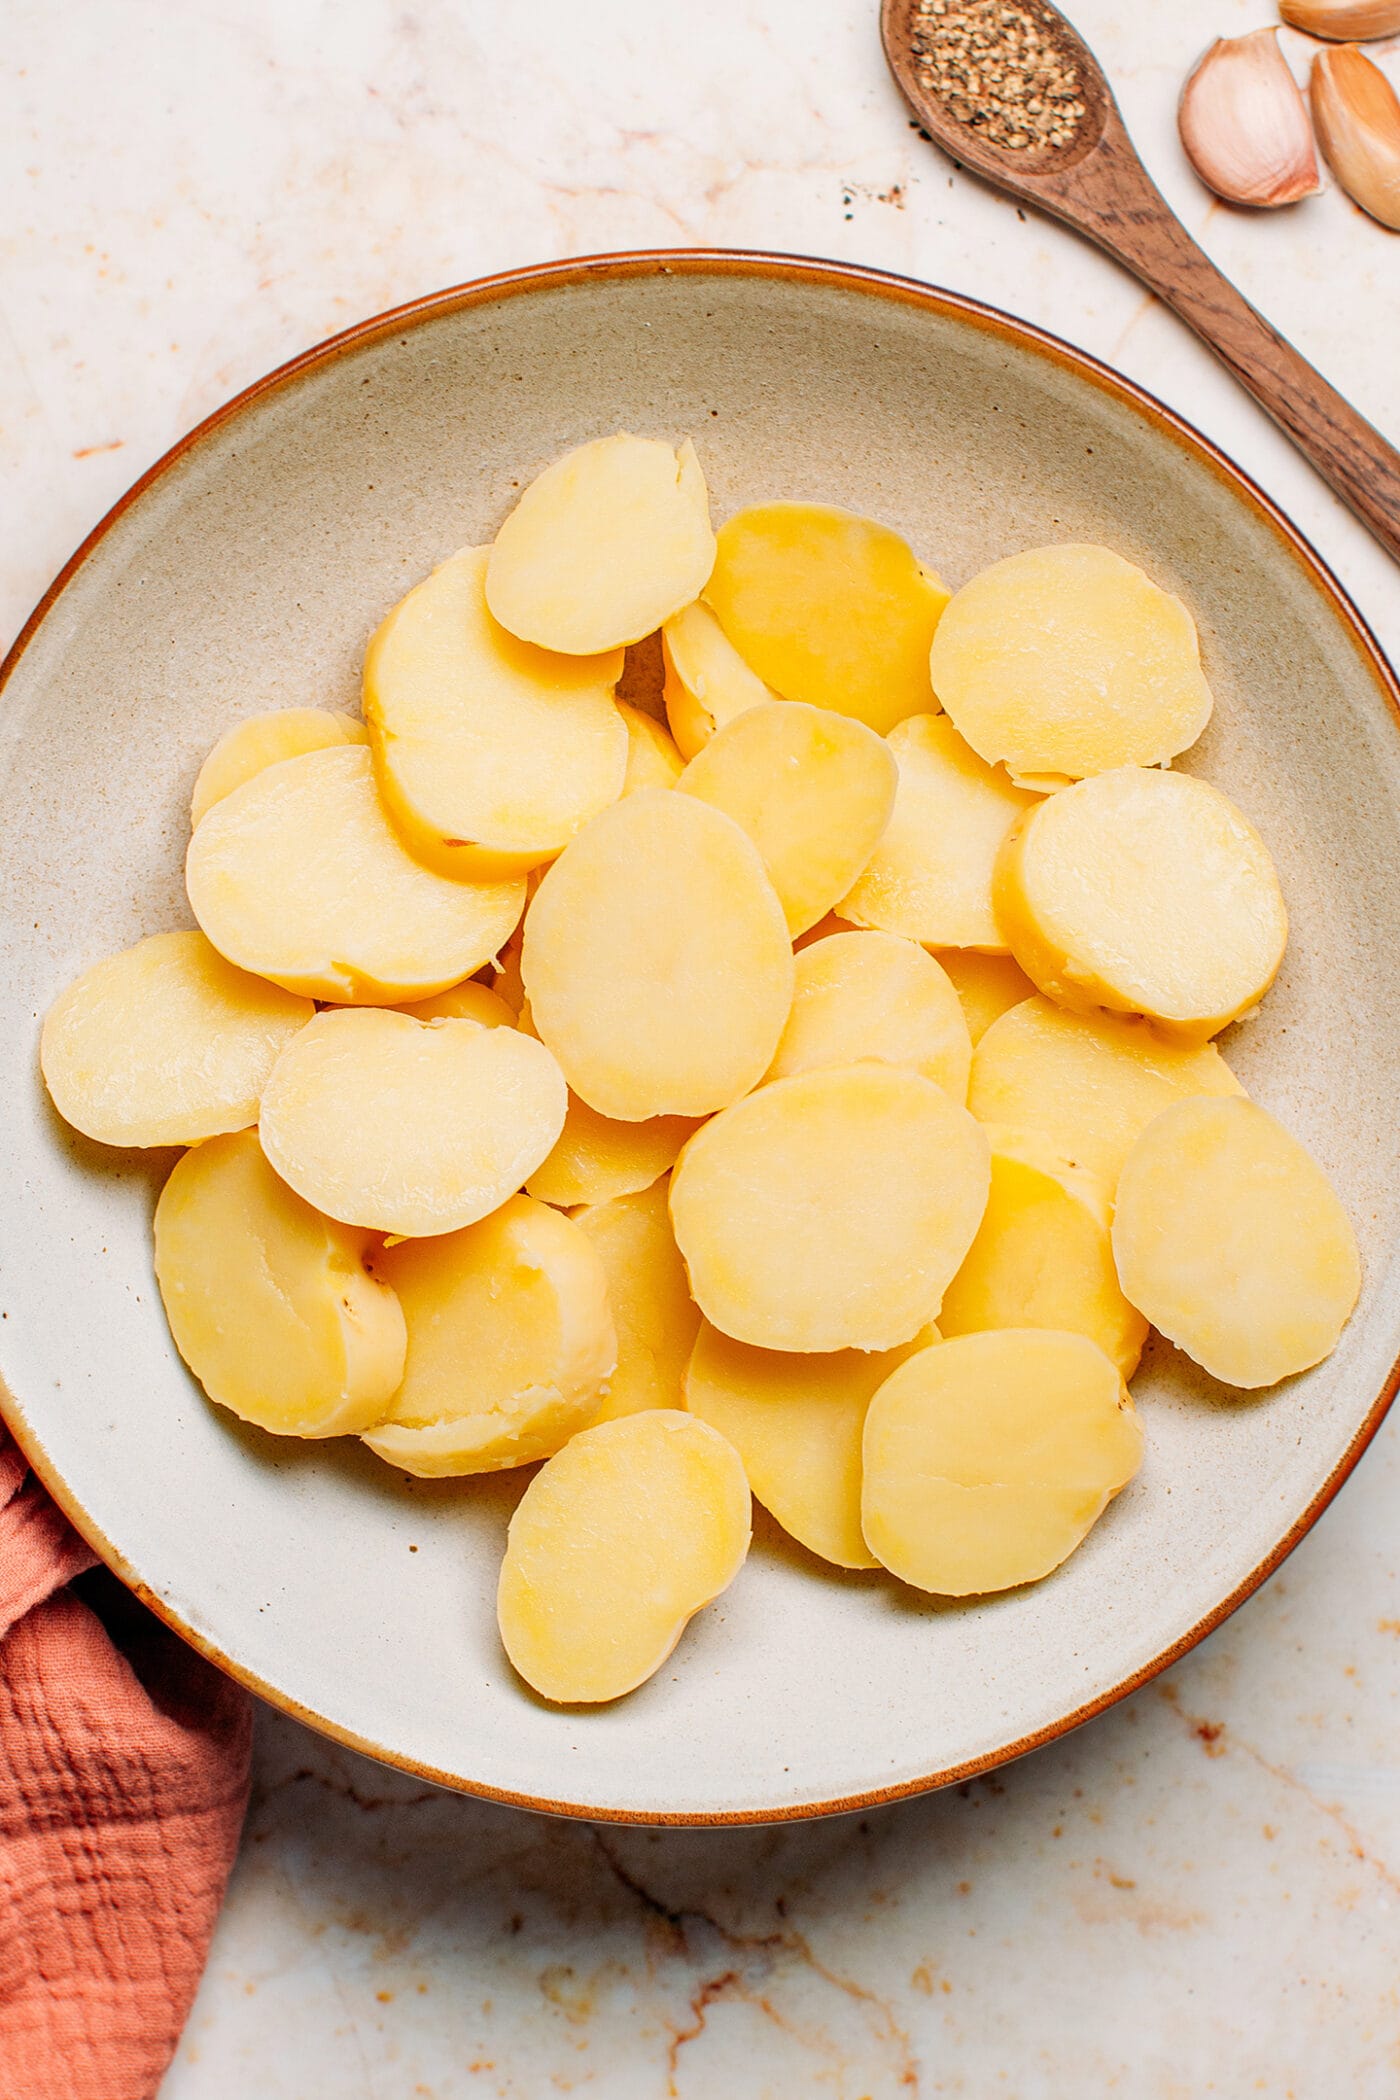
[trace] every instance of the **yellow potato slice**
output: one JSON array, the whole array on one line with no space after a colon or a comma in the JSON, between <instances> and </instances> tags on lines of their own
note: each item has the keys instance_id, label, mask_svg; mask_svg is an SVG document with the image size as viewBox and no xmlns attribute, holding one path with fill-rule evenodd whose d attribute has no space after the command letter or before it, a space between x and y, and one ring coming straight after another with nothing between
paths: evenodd
<instances>
[{"instance_id":1,"label":"yellow potato slice","mask_svg":"<svg viewBox=\"0 0 1400 2100\"><path fill-rule=\"evenodd\" d=\"M195 828L216 802L269 765L319 749L368 742L368 732L363 722L349 714L307 707L267 711L241 721L225 732L211 749L196 779L191 802L191 827Z\"/></svg>"},{"instance_id":2,"label":"yellow potato slice","mask_svg":"<svg viewBox=\"0 0 1400 2100\"><path fill-rule=\"evenodd\" d=\"M605 1204L615 1197L647 1189L673 1166L681 1148L698 1124L695 1118L668 1115L641 1122L618 1121L600 1115L577 1096L570 1093L563 1129L552 1151L527 1181L527 1193L542 1201L566 1208L587 1204Z\"/></svg>"},{"instance_id":3,"label":"yellow potato slice","mask_svg":"<svg viewBox=\"0 0 1400 2100\"><path fill-rule=\"evenodd\" d=\"M1236 1096L1244 1092L1213 1043L1189 1049L1166 1040L1143 1020L1110 1015L1080 1016L1037 996L1013 1008L991 1025L974 1050L967 1103L980 1122L1039 1134L1056 1154L1094 1174L1112 1195L1127 1154L1146 1125L1174 1100L1196 1095Z\"/></svg>"},{"instance_id":4,"label":"yellow potato slice","mask_svg":"<svg viewBox=\"0 0 1400 2100\"><path fill-rule=\"evenodd\" d=\"M756 673L785 698L852 715L880 733L934 705L929 674L929 648L950 593L892 530L837 507L799 502L772 502L743 509L720 527L714 571L703 593L729 639Z\"/></svg>"},{"instance_id":5,"label":"yellow potato slice","mask_svg":"<svg viewBox=\"0 0 1400 2100\"><path fill-rule=\"evenodd\" d=\"M973 1047L1002 1014L1035 994L1035 988L1012 956L957 949L940 949L934 955L951 981L960 1000Z\"/></svg>"},{"instance_id":6,"label":"yellow potato slice","mask_svg":"<svg viewBox=\"0 0 1400 2100\"><path fill-rule=\"evenodd\" d=\"M896 761L886 741L850 717L792 702L773 702L751 709L724 726L686 766L677 786L731 815L758 847L795 937L817 923L847 890L873 854L891 818L898 776Z\"/></svg>"},{"instance_id":7,"label":"yellow potato slice","mask_svg":"<svg viewBox=\"0 0 1400 2100\"><path fill-rule=\"evenodd\" d=\"M394 1009L422 1022L445 1019L471 1020L488 1027L516 1026L517 1015L499 993L476 979L469 979L427 999L399 1006Z\"/></svg>"},{"instance_id":8,"label":"yellow potato slice","mask_svg":"<svg viewBox=\"0 0 1400 2100\"><path fill-rule=\"evenodd\" d=\"M596 818L545 874L526 918L522 955L523 982L536 1031L557 1057L573 1091L601 1114L629 1122L670 1114L701 1116L734 1100L759 1081L773 1056L792 997L793 963L784 914L755 847L732 819L696 798L651 788L627 797Z\"/></svg>"},{"instance_id":9,"label":"yellow potato slice","mask_svg":"<svg viewBox=\"0 0 1400 2100\"><path fill-rule=\"evenodd\" d=\"M519 877L491 884L452 881L418 864L403 847L379 803L368 749L349 747L319 751L267 767L213 806L192 837L186 863L187 888L195 917L210 940L230 961L294 992L333 1002L371 1004L416 999L455 985L497 954L520 917L526 889Z\"/></svg>"},{"instance_id":10,"label":"yellow potato slice","mask_svg":"<svg viewBox=\"0 0 1400 2100\"><path fill-rule=\"evenodd\" d=\"M937 1316L942 1294L964 1259L986 1206L990 1176L988 1140L971 1116L939 1087L915 1072L869 1062L808 1072L773 1082L706 1123L687 1144L672 1177L670 1214L695 1298L709 1322L733 1338L762 1347L804 1352L896 1348Z\"/></svg>"},{"instance_id":11,"label":"yellow potato slice","mask_svg":"<svg viewBox=\"0 0 1400 2100\"><path fill-rule=\"evenodd\" d=\"M903 1348L874 1354L851 1349L822 1355L803 1355L755 1348L735 1341L703 1322L684 1378L687 1409L723 1434L738 1449L753 1493L787 1533L819 1557L843 1568L866 1569L880 1565L864 1540L861 1524L862 1437L866 1412L873 1393L908 1355L939 1340L937 1328L925 1328Z\"/></svg>"},{"instance_id":12,"label":"yellow potato slice","mask_svg":"<svg viewBox=\"0 0 1400 2100\"><path fill-rule=\"evenodd\" d=\"M838 905L841 916L857 925L876 928L936 947L963 947L1005 952L1008 944L992 905L993 874L999 852L1014 823L1032 806L1034 799L976 756L945 717L922 713L896 725L888 740L898 762L899 779L893 815L867 866Z\"/></svg>"},{"instance_id":13,"label":"yellow potato slice","mask_svg":"<svg viewBox=\"0 0 1400 2100\"><path fill-rule=\"evenodd\" d=\"M1178 1101L1158 1115L1139 1136L1119 1179L1112 1242L1124 1293L1147 1318L1207 1371L1229 1385L1248 1389L1268 1386L1311 1367L1331 1353L1355 1305L1360 1287L1359 1254L1347 1214L1323 1171L1300 1143L1263 1109L1242 1099Z\"/></svg>"},{"instance_id":14,"label":"yellow potato slice","mask_svg":"<svg viewBox=\"0 0 1400 2100\"><path fill-rule=\"evenodd\" d=\"M156 934L84 971L50 1006L41 1034L40 1068L55 1106L69 1123L92 1139L118 1146L188 1145L256 1123L260 1094L277 1057L316 1012L313 1004L230 965L198 931Z\"/></svg>"},{"instance_id":15,"label":"yellow potato slice","mask_svg":"<svg viewBox=\"0 0 1400 2100\"><path fill-rule=\"evenodd\" d=\"M665 442L620 434L578 447L552 464L527 487L496 538L486 573L486 597L494 617L513 634L552 650L583 656L638 642L699 595L715 560L706 484L693 445L687 439L677 454Z\"/></svg>"},{"instance_id":16,"label":"yellow potato slice","mask_svg":"<svg viewBox=\"0 0 1400 2100\"><path fill-rule=\"evenodd\" d=\"M1105 1189L1092 1176L1057 1157L1045 1141L1020 1132L992 1130L991 1192L981 1226L963 1265L945 1293L938 1323L946 1337L997 1329L1042 1328L1082 1333L1099 1345L1126 1381L1133 1375L1147 1335L1147 1322L1122 1295L1109 1238L1109 1206Z\"/></svg>"},{"instance_id":17,"label":"yellow potato slice","mask_svg":"<svg viewBox=\"0 0 1400 2100\"><path fill-rule=\"evenodd\" d=\"M539 1694L558 1703L599 1703L617 1698L648 1679L668 1657L690 1618L729 1586L747 1557L752 1507L740 1457L708 1424L676 1410L655 1410L596 1425L580 1433L533 1478L511 1519L498 1592L498 1618L504 1648L517 1673Z\"/></svg>"},{"instance_id":18,"label":"yellow potato slice","mask_svg":"<svg viewBox=\"0 0 1400 2100\"><path fill-rule=\"evenodd\" d=\"M767 1078L777 1080L804 1071L874 1059L914 1070L943 1087L957 1102L965 1102L972 1047L957 994L937 962L919 945L892 935L855 930L830 936L797 952L794 1001Z\"/></svg>"},{"instance_id":19,"label":"yellow potato slice","mask_svg":"<svg viewBox=\"0 0 1400 2100\"><path fill-rule=\"evenodd\" d=\"M618 1364L594 1419L608 1419L650 1408L683 1406L682 1380L701 1317L689 1294L686 1272L673 1236L668 1209L669 1183L662 1178L648 1188L576 1211L575 1222L593 1240L605 1268L618 1340Z\"/></svg>"},{"instance_id":20,"label":"yellow potato slice","mask_svg":"<svg viewBox=\"0 0 1400 2100\"><path fill-rule=\"evenodd\" d=\"M1153 583L1142 570L1103 546L1063 545L1025 551L993 564L955 594L934 636L930 664L933 690L962 736L989 763L1004 762L1014 779L1040 790L1123 765L1160 766L1195 742L1211 715L1212 695L1201 669L1195 625L1185 604Z\"/></svg>"},{"instance_id":21,"label":"yellow potato slice","mask_svg":"<svg viewBox=\"0 0 1400 2100\"><path fill-rule=\"evenodd\" d=\"M615 702L628 736L628 752L622 792L628 794L645 787L669 788L674 786L681 773L684 761L671 736L663 725L638 708L620 699Z\"/></svg>"},{"instance_id":22,"label":"yellow potato slice","mask_svg":"<svg viewBox=\"0 0 1400 2100\"><path fill-rule=\"evenodd\" d=\"M393 1290L368 1274L363 1262L370 1236L324 1217L286 1186L267 1163L253 1130L213 1138L183 1155L165 1184L154 1214L155 1272L176 1348L210 1398L250 1423L279 1434L318 1438L362 1431L379 1417L403 1375L406 1341L404 1316Z\"/></svg>"},{"instance_id":23,"label":"yellow potato slice","mask_svg":"<svg viewBox=\"0 0 1400 2100\"><path fill-rule=\"evenodd\" d=\"M1043 992L1069 1008L1142 1013L1180 1040L1201 1042L1256 1006L1278 971L1287 938L1287 917L1273 863L1258 833L1218 789L1192 775L1125 767L1078 783L1035 807L1008 841L999 862L994 890L998 918L1017 961Z\"/></svg>"},{"instance_id":24,"label":"yellow potato slice","mask_svg":"<svg viewBox=\"0 0 1400 2100\"><path fill-rule=\"evenodd\" d=\"M563 1127L567 1096L563 1076L545 1046L513 1029L449 1019L424 1024L400 1013L360 1009L323 1012L300 1033L276 1064L263 1090L260 1129L264 1150L277 1172L310 1203L347 1223L406 1237L454 1231L488 1214L518 1190L548 1154Z\"/></svg>"},{"instance_id":25,"label":"yellow potato slice","mask_svg":"<svg viewBox=\"0 0 1400 2100\"><path fill-rule=\"evenodd\" d=\"M489 1216L457 1232L398 1243L375 1257L375 1273L396 1291L408 1329L404 1377L382 1419L365 1433L364 1441L385 1461L423 1478L503 1470L550 1456L593 1418L600 1389L613 1370L617 1347L603 1266L591 1241L567 1217L519 1194Z\"/></svg>"},{"instance_id":26,"label":"yellow potato slice","mask_svg":"<svg viewBox=\"0 0 1400 2100\"><path fill-rule=\"evenodd\" d=\"M931 1593L958 1596L990 1593L1038 1580L1064 1561L1140 1466L1144 1439L1128 1393L1114 1365L1094 1343L1078 1333L1022 1329L962 1336L917 1353L893 1372L871 1401L864 1429L862 1514L865 1539L881 1563L903 1581Z\"/></svg>"},{"instance_id":27,"label":"yellow potato slice","mask_svg":"<svg viewBox=\"0 0 1400 2100\"><path fill-rule=\"evenodd\" d=\"M664 704L672 735L685 761L694 757L723 725L753 706L773 702L778 696L746 664L707 605L697 600L671 617L661 630L664 668Z\"/></svg>"}]
</instances>

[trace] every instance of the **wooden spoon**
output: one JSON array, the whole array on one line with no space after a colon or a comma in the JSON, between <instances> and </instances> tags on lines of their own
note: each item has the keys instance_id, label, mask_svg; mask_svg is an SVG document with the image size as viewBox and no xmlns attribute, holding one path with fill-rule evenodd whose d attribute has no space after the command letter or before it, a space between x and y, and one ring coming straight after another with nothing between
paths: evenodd
<instances>
[{"instance_id":1,"label":"wooden spoon","mask_svg":"<svg viewBox=\"0 0 1400 2100\"><path fill-rule=\"evenodd\" d=\"M1133 272L1200 336L1288 435L1393 558L1400 560L1400 454L1249 304L1192 239L1158 191L1132 145L1104 73L1082 39L1049 0L1006 0L1017 15L1029 17L1059 58L1077 71L1076 96L1083 110L1065 144L1012 147L997 143L973 118L964 120L931 84L916 39L934 28L916 0L882 0L881 27L885 53L896 82L925 132L955 160L1013 196L1048 211L1101 246Z\"/></svg>"}]
</instances>

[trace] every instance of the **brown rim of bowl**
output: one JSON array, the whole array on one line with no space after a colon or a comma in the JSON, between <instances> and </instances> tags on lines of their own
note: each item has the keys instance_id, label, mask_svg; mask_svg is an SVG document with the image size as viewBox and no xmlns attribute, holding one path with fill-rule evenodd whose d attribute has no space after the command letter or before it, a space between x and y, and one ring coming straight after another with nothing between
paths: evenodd
<instances>
[{"instance_id":1,"label":"brown rim of bowl","mask_svg":"<svg viewBox=\"0 0 1400 2100\"><path fill-rule=\"evenodd\" d=\"M83 541L38 603L0 667L1 692L48 612L107 531L154 482L207 435L261 400L348 351L445 313L550 288L641 276L779 277L848 289L958 320L1031 349L1123 403L1210 470L1253 510L1328 600L1400 728L1400 684L1360 612L1312 545L1240 467L1175 411L1092 355L1035 326L968 297L875 269L799 256L740 250L678 249L624 252L570 259L497 274L430 294L359 323L277 367L210 414L139 478ZM341 1745L452 1791L540 1812L619 1824L691 1827L761 1825L869 1809L979 1776L1059 1739L1144 1685L1192 1649L1255 1592L1305 1536L1338 1492L1378 1429L1400 1384L1400 1356L1329 1477L1281 1540L1220 1603L1160 1653L1108 1690L1051 1724L988 1754L887 1787L796 1805L706 1813L646 1812L544 1798L472 1782L408 1759L315 1713L225 1655L154 1592L74 1500L25 1418L21 1403L0 1370L0 1412L40 1481L74 1526L124 1584L192 1647L263 1700Z\"/></svg>"}]
</instances>

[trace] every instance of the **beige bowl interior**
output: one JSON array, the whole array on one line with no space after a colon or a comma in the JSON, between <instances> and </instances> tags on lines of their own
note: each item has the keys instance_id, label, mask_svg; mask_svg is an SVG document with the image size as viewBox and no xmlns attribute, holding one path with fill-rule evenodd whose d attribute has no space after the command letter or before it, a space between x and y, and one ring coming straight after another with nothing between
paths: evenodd
<instances>
[{"instance_id":1,"label":"beige bowl interior","mask_svg":"<svg viewBox=\"0 0 1400 2100\"><path fill-rule=\"evenodd\" d=\"M1012 324L926 292L830 268L678 257L598 271L571 267L433 302L271 382L180 452L100 535L18 657L0 708L4 1031L9 1138L0 1161L0 1356L14 1428L84 1529L165 1614L278 1702L377 1754L465 1787L594 1814L696 1820L803 1813L957 1776L1055 1732L1142 1677L1222 1611L1304 1526L1375 1423L1397 1351L1395 1124L1400 746L1382 672L1332 586L1229 470L1121 384ZM749 1567L644 1691L605 1711L551 1711L522 1692L499 1653L492 1606L510 1485L409 1484L352 1445L298 1446L245 1430L207 1405L174 1356L151 1280L149 1214L168 1156L111 1155L70 1136L47 1107L36 1076L37 1022L48 1001L82 966L152 930L190 923L180 883L188 793L203 752L229 722L268 705L353 704L366 637L403 590L455 547L490 538L520 486L563 447L621 428L698 441L718 517L754 498L831 499L890 521L954 584L1014 548L1078 537L1108 542L1185 596L1198 616L1218 714L1191 761L1245 805L1277 855L1294 929L1279 988L1225 1047L1248 1088L1303 1136L1337 1180L1361 1237L1367 1277L1360 1309L1330 1362L1267 1398L1232 1400L1159 1346L1136 1384L1150 1443L1146 1468L1065 1569L1038 1587L983 1603L940 1606L873 1577L836 1577L761 1522Z\"/></svg>"}]
</instances>

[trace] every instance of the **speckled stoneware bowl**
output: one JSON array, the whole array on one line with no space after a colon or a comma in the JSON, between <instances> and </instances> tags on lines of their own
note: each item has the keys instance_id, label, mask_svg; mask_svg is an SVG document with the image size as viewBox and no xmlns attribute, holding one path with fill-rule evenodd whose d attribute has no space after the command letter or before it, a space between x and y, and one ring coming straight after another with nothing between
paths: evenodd
<instances>
[{"instance_id":1,"label":"speckled stoneware bowl","mask_svg":"<svg viewBox=\"0 0 1400 2100\"><path fill-rule=\"evenodd\" d=\"M263 1695L345 1742L445 1783L515 1802L600 1817L707 1822L771 1819L868 1804L983 1770L1080 1722L1177 1656L1245 1597L1313 1522L1379 1423L1400 1345L1395 1101L1400 1090L1400 755L1396 686L1352 609L1308 548L1231 465L1159 405L1087 358L1001 315L913 284L824 264L689 253L561 265L447 293L353 331L258 385L175 450L100 527L45 602L11 659L3 700L3 1046L9 1129L0 1164L0 1355L6 1417L45 1480L103 1557L170 1622ZM174 1355L153 1285L148 1229L168 1155L114 1155L70 1135L45 1104L35 1062L40 1013L78 969L144 934L190 923L181 881L189 789L202 754L230 721L269 705L354 703L364 642L389 605L451 549L491 537L522 484L563 448L620 428L698 441L718 515L767 496L826 498L887 519L955 584L1010 550L1059 539L1107 541L1185 597L1197 614L1218 712L1190 761L1242 802L1274 849L1293 920L1281 982L1226 1050L1248 1089L1299 1133L1337 1180L1361 1239L1367 1275L1359 1310L1330 1361L1269 1396L1231 1398L1158 1345L1135 1383L1149 1442L1145 1468L1063 1570L1038 1586L983 1602L941 1605L879 1578L826 1571L761 1518L748 1567L650 1685L608 1709L553 1711L523 1692L498 1648L492 1604L505 1524L518 1483L409 1483L353 1444L296 1444L249 1431L207 1404Z\"/></svg>"}]
</instances>

